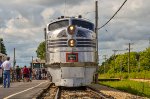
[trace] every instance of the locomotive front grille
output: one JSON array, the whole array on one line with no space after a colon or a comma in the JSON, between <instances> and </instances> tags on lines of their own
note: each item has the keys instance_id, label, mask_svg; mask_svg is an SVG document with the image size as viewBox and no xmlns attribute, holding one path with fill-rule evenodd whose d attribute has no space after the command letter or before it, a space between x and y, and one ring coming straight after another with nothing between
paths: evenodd
<instances>
[{"instance_id":1,"label":"locomotive front grille","mask_svg":"<svg viewBox=\"0 0 150 99\"><path fill-rule=\"evenodd\" d=\"M69 47L68 44L68 39L58 39L56 40L49 40L47 46L48 48L52 48L63 47ZM77 43L75 47L91 47L96 48L96 44L94 39L76 39Z\"/></svg>"},{"instance_id":2,"label":"locomotive front grille","mask_svg":"<svg viewBox=\"0 0 150 99\"><path fill-rule=\"evenodd\" d=\"M98 64L94 62L75 62L71 63L57 63L47 64L47 67L59 67L57 68L64 67L96 67Z\"/></svg>"}]
</instances>

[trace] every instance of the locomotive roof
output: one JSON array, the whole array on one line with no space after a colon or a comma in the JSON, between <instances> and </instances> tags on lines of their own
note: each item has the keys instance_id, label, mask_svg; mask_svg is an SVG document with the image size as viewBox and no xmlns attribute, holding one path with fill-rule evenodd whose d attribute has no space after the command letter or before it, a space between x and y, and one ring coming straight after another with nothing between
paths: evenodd
<instances>
[{"instance_id":1,"label":"locomotive roof","mask_svg":"<svg viewBox=\"0 0 150 99\"><path fill-rule=\"evenodd\" d=\"M66 19L70 20L75 19L84 21L89 22L93 24L92 22L86 19L74 17L65 17L63 18L58 18L54 20L51 21L50 24L55 22L63 20L68 20Z\"/></svg>"}]
</instances>

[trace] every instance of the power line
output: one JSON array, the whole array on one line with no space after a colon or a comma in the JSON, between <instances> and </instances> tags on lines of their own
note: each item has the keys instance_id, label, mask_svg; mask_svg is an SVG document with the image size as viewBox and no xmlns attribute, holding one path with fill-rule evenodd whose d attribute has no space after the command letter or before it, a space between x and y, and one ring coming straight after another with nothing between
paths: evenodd
<instances>
[{"instance_id":1,"label":"power line","mask_svg":"<svg viewBox=\"0 0 150 99\"><path fill-rule=\"evenodd\" d=\"M125 0L123 3L115 13L106 23L99 28L98 29L98 30L102 28L110 22L121 9L127 1L128 0Z\"/></svg>"}]
</instances>

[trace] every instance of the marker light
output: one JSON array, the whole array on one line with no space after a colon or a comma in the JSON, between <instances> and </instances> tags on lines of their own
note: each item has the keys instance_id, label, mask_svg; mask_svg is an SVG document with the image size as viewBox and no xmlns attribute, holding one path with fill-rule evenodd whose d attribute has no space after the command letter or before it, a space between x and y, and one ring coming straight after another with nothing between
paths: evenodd
<instances>
[{"instance_id":1,"label":"marker light","mask_svg":"<svg viewBox=\"0 0 150 99\"><path fill-rule=\"evenodd\" d=\"M76 27L74 25L70 25L67 29L69 34L72 35L76 32L75 31Z\"/></svg>"},{"instance_id":2,"label":"marker light","mask_svg":"<svg viewBox=\"0 0 150 99\"><path fill-rule=\"evenodd\" d=\"M74 47L76 43L76 40L74 39L70 39L68 42L68 44L70 47Z\"/></svg>"}]
</instances>

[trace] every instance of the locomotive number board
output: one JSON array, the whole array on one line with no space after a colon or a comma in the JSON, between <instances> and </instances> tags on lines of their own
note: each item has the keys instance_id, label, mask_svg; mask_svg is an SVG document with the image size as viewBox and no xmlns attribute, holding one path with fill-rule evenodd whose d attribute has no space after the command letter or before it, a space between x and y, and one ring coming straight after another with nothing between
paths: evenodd
<instances>
[{"instance_id":1,"label":"locomotive number board","mask_svg":"<svg viewBox=\"0 0 150 99\"><path fill-rule=\"evenodd\" d=\"M66 53L66 62L78 62L78 53Z\"/></svg>"}]
</instances>

